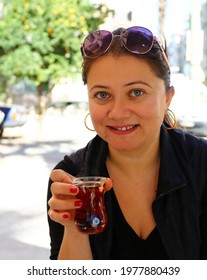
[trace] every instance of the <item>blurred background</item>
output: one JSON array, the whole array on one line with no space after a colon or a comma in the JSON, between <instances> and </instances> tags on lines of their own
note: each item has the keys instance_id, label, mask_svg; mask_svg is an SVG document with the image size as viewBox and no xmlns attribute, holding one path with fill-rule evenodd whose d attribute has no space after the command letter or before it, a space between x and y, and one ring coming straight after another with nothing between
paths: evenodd
<instances>
[{"instance_id":1,"label":"blurred background","mask_svg":"<svg viewBox=\"0 0 207 280\"><path fill-rule=\"evenodd\" d=\"M81 80L81 68L80 45L84 37L94 29L103 29L112 30L120 26L127 27L135 25L145 26L153 31L154 35L162 39L160 29L166 37L173 82L176 92L171 108L175 114L179 125L184 129L198 136L207 137L207 0L125 0L117 2L116 0L86 0L80 1L76 0L0 0L0 179L0 219L1 223L0 234L0 259L49 259L49 237L46 213L46 200L48 179L51 170L64 156L85 145L95 135L84 127L84 118L88 111L86 89Z\"/></svg>"}]
</instances>

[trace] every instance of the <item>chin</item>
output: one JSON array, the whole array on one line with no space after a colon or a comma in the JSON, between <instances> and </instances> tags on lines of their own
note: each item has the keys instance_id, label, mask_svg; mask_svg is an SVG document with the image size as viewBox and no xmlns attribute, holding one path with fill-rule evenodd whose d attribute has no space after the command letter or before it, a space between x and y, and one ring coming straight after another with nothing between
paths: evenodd
<instances>
[{"instance_id":1,"label":"chin","mask_svg":"<svg viewBox=\"0 0 207 280\"><path fill-rule=\"evenodd\" d=\"M118 142L108 142L108 145L116 149L116 150L123 151L131 151L137 148L137 144L136 146L134 145L131 144L133 143L127 142L123 143L122 141L122 143Z\"/></svg>"}]
</instances>

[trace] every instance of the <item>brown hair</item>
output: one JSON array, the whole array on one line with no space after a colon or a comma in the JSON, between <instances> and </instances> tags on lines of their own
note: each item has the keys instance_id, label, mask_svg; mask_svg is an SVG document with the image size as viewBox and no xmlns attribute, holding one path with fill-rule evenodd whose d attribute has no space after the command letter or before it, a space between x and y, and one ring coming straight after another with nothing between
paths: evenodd
<instances>
[{"instance_id":1,"label":"brown hair","mask_svg":"<svg viewBox=\"0 0 207 280\"><path fill-rule=\"evenodd\" d=\"M130 55L139 59L142 59L146 61L150 66L156 76L164 81L167 93L170 88L171 84L170 77L171 75L169 66L163 57L163 54L161 49L159 43L155 40L152 47L150 51L145 54L136 54L129 52L126 48L122 47L121 41L119 36L115 36L110 47L104 55L121 56L126 55ZM94 58L83 57L82 70L82 77L84 84L87 84L87 76L91 66L96 59L98 59L98 57ZM166 113L166 116L164 121L167 126L174 127L175 122L172 118L168 116L168 113ZM114 36L115 35L120 35L120 33L125 29L123 28L119 28L112 32ZM164 49L166 56L167 57L168 57L166 45L166 41L164 40L165 44Z\"/></svg>"}]
</instances>

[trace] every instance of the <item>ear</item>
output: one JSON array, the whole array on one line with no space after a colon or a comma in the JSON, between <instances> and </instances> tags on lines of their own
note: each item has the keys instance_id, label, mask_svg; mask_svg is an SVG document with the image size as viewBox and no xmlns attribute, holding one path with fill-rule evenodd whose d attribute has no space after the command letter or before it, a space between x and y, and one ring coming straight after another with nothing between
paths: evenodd
<instances>
[{"instance_id":1,"label":"ear","mask_svg":"<svg viewBox=\"0 0 207 280\"><path fill-rule=\"evenodd\" d=\"M170 86L166 93L166 102L167 108L170 106L172 99L175 93L175 90L173 86Z\"/></svg>"}]
</instances>

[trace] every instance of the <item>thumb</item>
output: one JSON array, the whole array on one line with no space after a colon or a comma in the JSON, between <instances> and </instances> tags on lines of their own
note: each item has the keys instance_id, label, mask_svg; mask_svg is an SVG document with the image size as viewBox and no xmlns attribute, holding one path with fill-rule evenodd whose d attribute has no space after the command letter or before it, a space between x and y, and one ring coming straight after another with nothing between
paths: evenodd
<instances>
[{"instance_id":1,"label":"thumb","mask_svg":"<svg viewBox=\"0 0 207 280\"><path fill-rule=\"evenodd\" d=\"M105 192L110 190L113 186L113 180L111 178L107 178L104 185L104 190Z\"/></svg>"}]
</instances>

